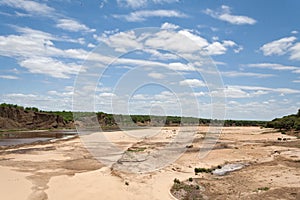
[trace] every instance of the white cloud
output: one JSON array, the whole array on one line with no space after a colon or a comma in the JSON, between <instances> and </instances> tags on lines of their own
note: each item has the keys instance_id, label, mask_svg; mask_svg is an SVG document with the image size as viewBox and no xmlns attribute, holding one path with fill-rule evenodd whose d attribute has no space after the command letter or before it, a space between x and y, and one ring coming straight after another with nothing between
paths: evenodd
<instances>
[{"instance_id":1,"label":"white cloud","mask_svg":"<svg viewBox=\"0 0 300 200\"><path fill-rule=\"evenodd\" d=\"M248 86L236 85L234 86L230 86L232 87L239 88L245 90L249 90L266 91L279 93L282 94L280 93L287 94L296 94L300 93L300 90L293 89L289 88L272 88L257 86Z\"/></svg>"},{"instance_id":2,"label":"white cloud","mask_svg":"<svg viewBox=\"0 0 300 200\"><path fill-rule=\"evenodd\" d=\"M224 91L227 98L247 98L258 97L262 95L270 94L271 93L286 94L299 94L300 92L300 90L298 90L287 88L272 88L257 86L249 86L233 85L229 85L225 87ZM217 95L215 96L221 95L217 92L212 91L211 94L212 95Z\"/></svg>"},{"instance_id":3,"label":"white cloud","mask_svg":"<svg viewBox=\"0 0 300 200\"><path fill-rule=\"evenodd\" d=\"M91 43L90 43L86 46L90 48L95 48L97 46Z\"/></svg>"},{"instance_id":4,"label":"white cloud","mask_svg":"<svg viewBox=\"0 0 300 200\"><path fill-rule=\"evenodd\" d=\"M43 3L35 2L37 1L25 0L2 0L1 2L0 0L0 5L4 5L12 7L17 9L21 9L33 15L40 15L51 16L55 11L55 9Z\"/></svg>"},{"instance_id":5,"label":"white cloud","mask_svg":"<svg viewBox=\"0 0 300 200\"><path fill-rule=\"evenodd\" d=\"M138 10L140 11L131 12L130 14L126 15L113 15L113 17L118 18L125 19L126 21L133 22L139 22L144 21L148 18L153 17L169 17L184 18L188 16L186 14L173 10Z\"/></svg>"},{"instance_id":6,"label":"white cloud","mask_svg":"<svg viewBox=\"0 0 300 200\"><path fill-rule=\"evenodd\" d=\"M236 43L234 41L228 40L224 40L223 42L224 46L228 46L231 47L236 46Z\"/></svg>"},{"instance_id":7,"label":"white cloud","mask_svg":"<svg viewBox=\"0 0 300 200\"><path fill-rule=\"evenodd\" d=\"M62 41L66 42L77 43L81 44L85 43L84 38L73 39L65 36L61 37L39 30L33 29L26 27L22 27L11 25L17 32L23 34L21 35L29 38L27 39L33 39L42 40L44 41L44 45L51 46L53 46L53 43L50 41Z\"/></svg>"},{"instance_id":8,"label":"white cloud","mask_svg":"<svg viewBox=\"0 0 300 200\"><path fill-rule=\"evenodd\" d=\"M240 45L235 49L232 50L236 53L242 52L241 51L243 50L243 46L240 46Z\"/></svg>"},{"instance_id":9,"label":"white cloud","mask_svg":"<svg viewBox=\"0 0 300 200\"><path fill-rule=\"evenodd\" d=\"M187 30L181 30L177 33L185 36L194 42L199 46L197 47L203 47L208 45L209 44L206 39L200 36L194 34Z\"/></svg>"},{"instance_id":10,"label":"white cloud","mask_svg":"<svg viewBox=\"0 0 300 200\"><path fill-rule=\"evenodd\" d=\"M15 15L18 17L31 17L32 15L33 14L28 14L15 11Z\"/></svg>"},{"instance_id":11,"label":"white cloud","mask_svg":"<svg viewBox=\"0 0 300 200\"><path fill-rule=\"evenodd\" d=\"M133 100L148 100L149 98L149 96L144 94L136 94L130 98Z\"/></svg>"},{"instance_id":12,"label":"white cloud","mask_svg":"<svg viewBox=\"0 0 300 200\"><path fill-rule=\"evenodd\" d=\"M274 75L272 74L264 74L260 73L246 72L232 71L228 71L226 72L221 72L222 76L231 77L248 77L263 78L274 77Z\"/></svg>"},{"instance_id":13,"label":"white cloud","mask_svg":"<svg viewBox=\"0 0 300 200\"><path fill-rule=\"evenodd\" d=\"M149 49L146 50L144 51L151 54L151 58L149 59L156 60L174 60L180 58L175 54L163 52L161 52L157 50L153 49L151 49L147 50Z\"/></svg>"},{"instance_id":14,"label":"white cloud","mask_svg":"<svg viewBox=\"0 0 300 200\"><path fill-rule=\"evenodd\" d=\"M292 47L290 49L290 59L295 60L300 60L300 44L299 42L297 43Z\"/></svg>"},{"instance_id":15,"label":"white cloud","mask_svg":"<svg viewBox=\"0 0 300 200\"><path fill-rule=\"evenodd\" d=\"M152 0L153 2L157 4L161 4L170 3L179 2L179 0Z\"/></svg>"},{"instance_id":16,"label":"white cloud","mask_svg":"<svg viewBox=\"0 0 300 200\"><path fill-rule=\"evenodd\" d=\"M113 93L108 92L104 92L102 93L101 93L97 96L100 97L104 97L104 98L108 97L112 97L117 96Z\"/></svg>"},{"instance_id":17,"label":"white cloud","mask_svg":"<svg viewBox=\"0 0 300 200\"><path fill-rule=\"evenodd\" d=\"M20 79L16 76L8 75L0 75L0 78L5 79L12 79L10 80Z\"/></svg>"},{"instance_id":18,"label":"white cloud","mask_svg":"<svg viewBox=\"0 0 300 200\"><path fill-rule=\"evenodd\" d=\"M280 70L278 71L287 70L300 70L300 68L299 67L291 66L284 65L275 63L257 63L253 64L249 64L245 66L265 69Z\"/></svg>"},{"instance_id":19,"label":"white cloud","mask_svg":"<svg viewBox=\"0 0 300 200\"><path fill-rule=\"evenodd\" d=\"M29 94L15 93L11 93L9 94L5 94L6 97L16 97L20 98L18 97L23 98L34 98L38 96L34 94Z\"/></svg>"},{"instance_id":20,"label":"white cloud","mask_svg":"<svg viewBox=\"0 0 300 200\"><path fill-rule=\"evenodd\" d=\"M54 58L44 57L34 57L26 59L25 59L20 62L19 61L20 66L28 69L31 73L35 73L49 75L56 78L69 78L69 75L75 74L79 71L80 67L80 66L73 63L64 63L58 60L52 59Z\"/></svg>"},{"instance_id":21,"label":"white cloud","mask_svg":"<svg viewBox=\"0 0 300 200\"><path fill-rule=\"evenodd\" d=\"M53 90L46 92L50 95L62 97L66 97L71 98L73 94L73 91L62 92L54 91L56 90Z\"/></svg>"},{"instance_id":22,"label":"white cloud","mask_svg":"<svg viewBox=\"0 0 300 200\"><path fill-rule=\"evenodd\" d=\"M102 9L105 5L105 3L106 5L108 0L104 0L100 2L99 7L100 8Z\"/></svg>"},{"instance_id":23,"label":"white cloud","mask_svg":"<svg viewBox=\"0 0 300 200\"><path fill-rule=\"evenodd\" d=\"M294 30L295 31L291 31L291 34L298 34L298 31Z\"/></svg>"},{"instance_id":24,"label":"white cloud","mask_svg":"<svg viewBox=\"0 0 300 200\"><path fill-rule=\"evenodd\" d=\"M252 100L248 102L243 102L231 101L231 103L226 105L227 114L227 118L236 119L241 119L266 120L270 120L274 119L275 116L283 116L294 112L297 111L297 105L293 105L290 101L280 100L273 101L271 98L270 100L266 100L264 104L260 101L258 101ZM259 112L262 111L264 112Z\"/></svg>"},{"instance_id":25,"label":"white cloud","mask_svg":"<svg viewBox=\"0 0 300 200\"><path fill-rule=\"evenodd\" d=\"M136 9L137 8L145 7L151 2L155 4L162 4L169 3L178 2L178 0L117 0L118 5L122 7L128 7Z\"/></svg>"},{"instance_id":26,"label":"white cloud","mask_svg":"<svg viewBox=\"0 0 300 200\"><path fill-rule=\"evenodd\" d=\"M248 98L252 96L252 95L249 94L251 93L248 93L239 88L232 87L228 86L230 87L226 87L224 91L227 98ZM214 95L214 92L211 93Z\"/></svg>"},{"instance_id":27,"label":"white cloud","mask_svg":"<svg viewBox=\"0 0 300 200\"><path fill-rule=\"evenodd\" d=\"M53 56L58 57L63 57L77 59L85 59L88 52L78 49L70 49L64 50L56 48L50 39L55 39L55 38L46 34L42 32L42 34L34 34L32 35L28 34L20 35L16 35L0 36L0 55L10 57L21 60L33 57L49 57Z\"/></svg>"},{"instance_id":28,"label":"white cloud","mask_svg":"<svg viewBox=\"0 0 300 200\"><path fill-rule=\"evenodd\" d=\"M172 70L179 71L195 71L196 69L190 64L186 64L178 62L173 62L175 63L170 63L167 65L167 69L168 68Z\"/></svg>"},{"instance_id":29,"label":"white cloud","mask_svg":"<svg viewBox=\"0 0 300 200\"><path fill-rule=\"evenodd\" d=\"M2 101L7 103L11 103L21 105L27 107L38 107L39 109L46 110L72 110L72 106L71 108L72 103L72 99L69 97L65 97L54 95L53 96L49 95L43 95L18 93L9 93L11 94L6 94L0 95L1 102Z\"/></svg>"},{"instance_id":30,"label":"white cloud","mask_svg":"<svg viewBox=\"0 0 300 200\"><path fill-rule=\"evenodd\" d=\"M135 8L145 7L147 4L147 0L117 0L118 5L123 7L124 6L128 7Z\"/></svg>"},{"instance_id":31,"label":"white cloud","mask_svg":"<svg viewBox=\"0 0 300 200\"><path fill-rule=\"evenodd\" d=\"M220 55L225 53L227 49L226 47L219 42L214 42L207 47L206 48L207 51L209 55Z\"/></svg>"},{"instance_id":32,"label":"white cloud","mask_svg":"<svg viewBox=\"0 0 300 200\"><path fill-rule=\"evenodd\" d=\"M161 29L178 29L179 27L180 26L171 23L165 22L165 23L161 25Z\"/></svg>"},{"instance_id":33,"label":"white cloud","mask_svg":"<svg viewBox=\"0 0 300 200\"><path fill-rule=\"evenodd\" d=\"M154 72L152 72L147 75L150 77L156 79L163 79L165 76L163 74Z\"/></svg>"},{"instance_id":34,"label":"white cloud","mask_svg":"<svg viewBox=\"0 0 300 200\"><path fill-rule=\"evenodd\" d=\"M248 24L252 25L256 23L256 20L252 18L246 16L238 15L232 15L231 12L231 8L228 6L222 5L220 13L219 11L214 11L210 9L207 9L203 12L208 15L209 15L214 18L231 23L231 24L240 25Z\"/></svg>"},{"instance_id":35,"label":"white cloud","mask_svg":"<svg viewBox=\"0 0 300 200\"><path fill-rule=\"evenodd\" d=\"M187 80L180 81L180 85L184 86L197 87L205 87L206 85L203 81L196 79L185 79Z\"/></svg>"},{"instance_id":36,"label":"white cloud","mask_svg":"<svg viewBox=\"0 0 300 200\"><path fill-rule=\"evenodd\" d=\"M264 44L260 49L263 53L265 56L276 55L283 55L287 53L290 47L292 47L293 43L297 38L293 36L289 37L282 38L278 40L273 41L269 43Z\"/></svg>"},{"instance_id":37,"label":"white cloud","mask_svg":"<svg viewBox=\"0 0 300 200\"><path fill-rule=\"evenodd\" d=\"M213 35L212 40L215 41L219 40L219 37L218 36L214 36Z\"/></svg>"},{"instance_id":38,"label":"white cloud","mask_svg":"<svg viewBox=\"0 0 300 200\"><path fill-rule=\"evenodd\" d=\"M141 40L136 36L134 31L129 31L127 32L121 32L108 36L105 34L102 35L102 37L100 37L100 41L104 42L106 44L111 47L115 48L116 50L121 52L125 52L129 50L135 49L142 48L142 44L138 41Z\"/></svg>"},{"instance_id":39,"label":"white cloud","mask_svg":"<svg viewBox=\"0 0 300 200\"><path fill-rule=\"evenodd\" d=\"M233 41L229 40L225 40L221 42L216 41L210 44L206 39L195 33L191 30L177 30L171 29L177 27L177 25L167 24L165 23L161 26L170 27L170 29L163 29L151 35L151 37L148 37L147 33L143 34L137 34L133 31L123 32L113 32L110 34L104 34L100 37L96 36L93 36L98 40L105 43L109 46L114 48L118 51L123 52L136 49L146 49L150 54L149 48L152 52L154 57L158 57L162 54L154 49L163 49L172 52L193 53L201 51L208 53L210 55L216 55L225 54L229 48L241 48ZM170 55L172 60L175 57Z\"/></svg>"},{"instance_id":40,"label":"white cloud","mask_svg":"<svg viewBox=\"0 0 300 200\"><path fill-rule=\"evenodd\" d=\"M145 41L145 46L148 47L156 49L164 49L173 52L182 52L191 53L197 51L199 51L205 47L209 44L206 39L203 38L199 36L189 32L188 30L180 30L176 32L171 30L160 30L162 31L158 32L151 37Z\"/></svg>"},{"instance_id":41,"label":"white cloud","mask_svg":"<svg viewBox=\"0 0 300 200\"><path fill-rule=\"evenodd\" d=\"M68 58L78 60L84 60L88 52L84 50L80 49L69 49L63 50L55 47L52 41L57 40L65 40L44 32L27 28L15 27L18 32L23 34L19 35L0 36L0 55L10 57L16 59L21 66L26 68L32 73L46 74L53 77L62 78L68 78L70 75L75 73L80 67L74 62L69 61L66 63L58 59L64 58ZM101 59L96 56L92 57L96 59Z\"/></svg>"},{"instance_id":42,"label":"white cloud","mask_svg":"<svg viewBox=\"0 0 300 200\"><path fill-rule=\"evenodd\" d=\"M206 49L209 55L219 55L227 53L228 47L235 47L237 48L233 49L235 53L239 53L242 49L243 51L243 47L238 45L233 41L229 40L223 40L222 42L216 41L215 41L207 46L205 49Z\"/></svg>"},{"instance_id":43,"label":"white cloud","mask_svg":"<svg viewBox=\"0 0 300 200\"><path fill-rule=\"evenodd\" d=\"M75 20L71 19L59 19L56 25L56 27L69 31L76 32L82 31L87 32L93 32L97 31L95 29L91 29L86 26L87 25L82 24Z\"/></svg>"}]
</instances>

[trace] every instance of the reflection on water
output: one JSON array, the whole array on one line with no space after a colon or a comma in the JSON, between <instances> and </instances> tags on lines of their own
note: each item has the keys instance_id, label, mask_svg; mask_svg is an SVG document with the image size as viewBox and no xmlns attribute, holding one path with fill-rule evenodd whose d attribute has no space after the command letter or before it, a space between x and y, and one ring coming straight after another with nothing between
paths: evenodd
<instances>
[{"instance_id":1,"label":"reflection on water","mask_svg":"<svg viewBox=\"0 0 300 200\"><path fill-rule=\"evenodd\" d=\"M53 139L62 138L73 135L77 135L77 132L73 130L69 130L67 131L34 131L7 132L1 132L0 135L0 146L7 146L23 144L27 144L40 141L45 141Z\"/></svg>"}]
</instances>

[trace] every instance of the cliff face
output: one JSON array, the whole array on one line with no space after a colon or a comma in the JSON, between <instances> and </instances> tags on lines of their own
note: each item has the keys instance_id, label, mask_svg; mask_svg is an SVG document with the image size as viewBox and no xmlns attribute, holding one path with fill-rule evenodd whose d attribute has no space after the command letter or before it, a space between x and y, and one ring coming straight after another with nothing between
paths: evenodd
<instances>
[{"instance_id":1,"label":"cliff face","mask_svg":"<svg viewBox=\"0 0 300 200\"><path fill-rule=\"evenodd\" d=\"M57 115L39 112L29 111L24 110L19 108L9 107L0 107L0 129L41 129L58 128L62 128L67 126L62 117Z\"/></svg>"}]
</instances>

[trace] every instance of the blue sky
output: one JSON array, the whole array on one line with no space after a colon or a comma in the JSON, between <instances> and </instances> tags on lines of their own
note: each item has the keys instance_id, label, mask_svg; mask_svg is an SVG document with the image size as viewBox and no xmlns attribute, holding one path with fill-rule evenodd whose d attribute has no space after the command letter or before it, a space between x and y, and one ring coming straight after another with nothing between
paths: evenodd
<instances>
[{"instance_id":1,"label":"blue sky","mask_svg":"<svg viewBox=\"0 0 300 200\"><path fill-rule=\"evenodd\" d=\"M84 1L74 0L65 1L57 0L45 1L3 0L0 3L0 79L1 87L0 102L19 104L25 106L34 106L46 110L72 110L72 98L77 75L86 84L75 85L75 91L79 89L86 91L91 90L94 98L90 99L86 98L83 103L93 100L90 104L95 110L119 113L123 112L151 114L192 115L203 117L211 117L212 96L221 96L206 85L216 80L205 80L205 73L209 74L205 66L197 66L197 50L205 51L205 58L215 65L223 84L226 97L226 119L253 119L268 120L295 112L300 106L300 43L299 36L300 2L291 0L279 1L268 0L264 1L253 0L245 1L149 0ZM96 65L103 61L104 57L116 56L120 57L109 66L110 59L104 64ZM146 40L142 40L143 35L150 32L146 27L157 27ZM129 96L126 101L128 108L118 99L119 95ZM197 101L198 111L194 113L194 100ZM143 51L129 52L135 48L145 49ZM188 42L193 42L199 49L194 49ZM142 87L136 87L143 82L148 83ZM93 79L87 76L90 72L94 74ZM92 83L88 89L86 82Z\"/></svg>"}]
</instances>

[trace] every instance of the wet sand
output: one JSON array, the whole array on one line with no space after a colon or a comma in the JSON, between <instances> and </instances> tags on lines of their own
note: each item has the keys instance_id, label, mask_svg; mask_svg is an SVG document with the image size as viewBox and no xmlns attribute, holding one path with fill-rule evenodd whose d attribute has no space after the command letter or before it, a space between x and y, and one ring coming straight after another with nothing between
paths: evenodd
<instances>
[{"instance_id":1,"label":"wet sand","mask_svg":"<svg viewBox=\"0 0 300 200\"><path fill-rule=\"evenodd\" d=\"M60 200L70 199L75 200L92 199L174 199L170 194L170 188L172 187L174 178L184 180L193 177L204 190L200 191L206 199L300 199L300 140L290 136L284 135L271 129L262 129L258 127L224 127L220 139L211 152L203 160L198 157L203 135L208 127L199 127L194 144L177 161L161 169L149 173L135 174L116 170L113 165L109 167L95 159L86 149L79 138L38 144L31 144L14 147L4 148L0 151L0 199L12 200L16 199L35 200L47 199ZM105 133L106 137L117 144L124 150L131 148L135 150L141 148L146 148L145 152L154 150L169 141L175 127L165 128L149 141L149 138L134 138L119 131ZM203 167L208 168L227 163L247 163L246 167L222 176L213 175L208 173L200 173L195 176L194 167ZM278 141L277 138L289 138L285 141ZM144 131L158 131L156 128ZM269 188L264 191L259 188Z\"/></svg>"}]
</instances>

